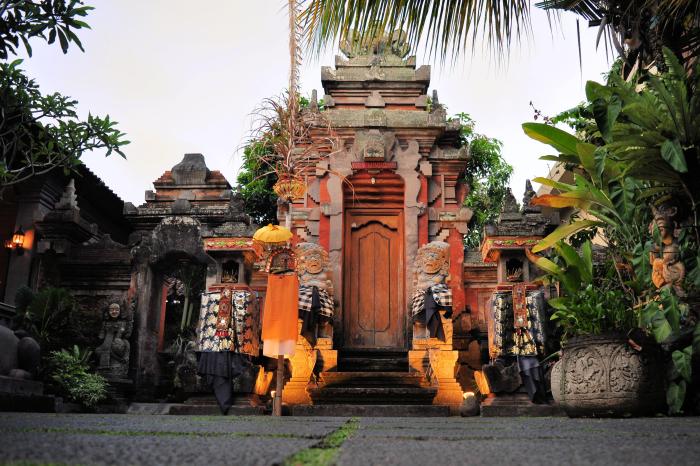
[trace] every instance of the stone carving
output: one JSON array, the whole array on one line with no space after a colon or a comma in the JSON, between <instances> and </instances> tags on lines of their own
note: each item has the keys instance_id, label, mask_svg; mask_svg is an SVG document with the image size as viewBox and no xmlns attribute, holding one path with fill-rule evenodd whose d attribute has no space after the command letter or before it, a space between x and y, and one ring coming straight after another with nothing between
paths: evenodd
<instances>
[{"instance_id":1,"label":"stone carving","mask_svg":"<svg viewBox=\"0 0 700 466\"><path fill-rule=\"evenodd\" d=\"M31 380L38 372L40 361L40 346L34 339L28 336L26 332L19 330L16 332L0 324L0 376L7 376L11 378Z\"/></svg>"},{"instance_id":2,"label":"stone carving","mask_svg":"<svg viewBox=\"0 0 700 466\"><path fill-rule=\"evenodd\" d=\"M381 134L377 131L378 132L372 132L368 135L366 144L364 150L363 157L365 161L384 161L385 155L384 139Z\"/></svg>"},{"instance_id":3,"label":"stone carving","mask_svg":"<svg viewBox=\"0 0 700 466\"><path fill-rule=\"evenodd\" d=\"M571 339L564 347L561 360L553 367L551 377L551 386L554 399L571 416L594 416L654 413L663 409L664 402L663 373L663 364L659 355L648 350L641 352L634 351L628 346L626 336L610 336L580 337Z\"/></svg>"},{"instance_id":4,"label":"stone carving","mask_svg":"<svg viewBox=\"0 0 700 466\"><path fill-rule=\"evenodd\" d=\"M448 281L450 265L449 259L449 243L438 241L433 241L421 247L418 251L415 263L414 278L413 284L415 290L426 290L427 288L437 284L444 284Z\"/></svg>"},{"instance_id":5,"label":"stone carving","mask_svg":"<svg viewBox=\"0 0 700 466\"><path fill-rule=\"evenodd\" d=\"M342 38L340 42L340 49L346 57L351 58L361 55L395 55L401 58L406 57L410 51L410 49L406 41L408 35L403 31L397 30L390 33L378 34L373 37L369 37L361 38L361 33L354 31L350 31L348 35Z\"/></svg>"},{"instance_id":6,"label":"stone carving","mask_svg":"<svg viewBox=\"0 0 700 466\"><path fill-rule=\"evenodd\" d=\"M313 291L314 287L317 289L320 307L317 311L318 315L310 320L318 322L319 337L331 337L331 324L333 316L334 302L333 298L334 292L331 275L329 255L320 245L306 242L301 242L295 247L296 269L299 281L299 302L300 318L303 311L312 312Z\"/></svg>"},{"instance_id":7,"label":"stone carving","mask_svg":"<svg viewBox=\"0 0 700 466\"><path fill-rule=\"evenodd\" d=\"M321 289L328 291L329 294L333 295L333 286L330 277L330 266L328 253L320 245L312 243L298 243L295 249L295 253L297 262L297 271L300 285L309 286L315 286Z\"/></svg>"},{"instance_id":8,"label":"stone carving","mask_svg":"<svg viewBox=\"0 0 700 466\"><path fill-rule=\"evenodd\" d=\"M98 369L101 373L109 378L113 378L122 379L127 377L129 367L130 345L129 340L132 330L132 321L122 314L120 305L116 303L112 303L108 307L104 314L102 327L99 334L99 338L102 339L102 344L96 348L95 353L98 358Z\"/></svg>"},{"instance_id":9,"label":"stone carving","mask_svg":"<svg viewBox=\"0 0 700 466\"><path fill-rule=\"evenodd\" d=\"M666 205L662 205L658 207L652 206L653 220L649 227L651 235L657 229L661 239L660 244L655 246L650 253L650 262L652 266L652 281L657 288L671 287L679 297L685 296L683 285L686 272L685 267L680 258L680 252L678 241L680 230L674 218L677 212L677 208Z\"/></svg>"}]
</instances>

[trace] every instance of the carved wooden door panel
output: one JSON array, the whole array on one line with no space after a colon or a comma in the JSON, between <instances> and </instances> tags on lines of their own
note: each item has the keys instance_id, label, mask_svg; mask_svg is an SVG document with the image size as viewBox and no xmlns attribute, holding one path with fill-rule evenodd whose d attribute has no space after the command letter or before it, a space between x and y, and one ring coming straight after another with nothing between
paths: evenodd
<instances>
[{"instance_id":1,"label":"carved wooden door panel","mask_svg":"<svg viewBox=\"0 0 700 466\"><path fill-rule=\"evenodd\" d=\"M404 275L403 252L403 218L400 210L375 211L362 211L346 210L344 256L344 343L346 348L359 348L388 349L405 348Z\"/></svg>"}]
</instances>

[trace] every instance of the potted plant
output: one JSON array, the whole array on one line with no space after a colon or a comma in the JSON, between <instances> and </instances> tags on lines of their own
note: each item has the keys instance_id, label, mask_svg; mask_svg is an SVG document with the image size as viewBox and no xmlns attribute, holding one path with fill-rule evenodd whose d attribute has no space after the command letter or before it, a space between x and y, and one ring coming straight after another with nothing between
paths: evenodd
<instances>
[{"instance_id":1,"label":"potted plant","mask_svg":"<svg viewBox=\"0 0 700 466\"><path fill-rule=\"evenodd\" d=\"M547 278L560 284L561 296L548 300L554 311L551 318L562 330L562 349L559 361L552 367L551 386L553 398L570 416L599 416L652 414L664 410L664 401L663 366L657 345L636 342L628 336L637 326L637 313L630 304L630 299L616 282L613 262L609 261L594 268L592 246L590 239L581 246L581 253L567 243L554 243L555 257L551 260L541 257L532 257L536 264L547 272Z\"/></svg>"}]
</instances>

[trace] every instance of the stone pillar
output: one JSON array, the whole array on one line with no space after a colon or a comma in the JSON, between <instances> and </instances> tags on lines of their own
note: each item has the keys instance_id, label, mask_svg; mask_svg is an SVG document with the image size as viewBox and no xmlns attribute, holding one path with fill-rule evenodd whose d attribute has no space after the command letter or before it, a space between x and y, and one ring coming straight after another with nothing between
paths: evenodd
<instances>
[{"instance_id":1,"label":"stone pillar","mask_svg":"<svg viewBox=\"0 0 700 466\"><path fill-rule=\"evenodd\" d=\"M438 390L432 404L438 405L448 405L455 415L462 403L462 390L455 376L458 351L452 350L452 338L453 334L452 321L444 317L444 311L440 311L445 337L445 342L435 338L427 338L414 335L412 349L409 353L409 364L411 371L423 373Z\"/></svg>"},{"instance_id":2,"label":"stone pillar","mask_svg":"<svg viewBox=\"0 0 700 466\"><path fill-rule=\"evenodd\" d=\"M298 405L307 405L311 404L311 399L307 390L316 363L317 357L316 351L302 335L301 337L302 320L298 320L298 333L296 346L294 355L290 356L291 370L291 379L285 384L282 395L282 399L283 403Z\"/></svg>"}]
</instances>

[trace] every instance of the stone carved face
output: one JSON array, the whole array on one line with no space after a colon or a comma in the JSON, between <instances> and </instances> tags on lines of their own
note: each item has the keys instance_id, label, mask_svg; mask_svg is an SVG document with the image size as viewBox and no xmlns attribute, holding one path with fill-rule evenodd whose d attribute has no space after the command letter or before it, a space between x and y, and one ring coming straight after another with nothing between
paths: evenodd
<instances>
[{"instance_id":1,"label":"stone carved face","mask_svg":"<svg viewBox=\"0 0 700 466\"><path fill-rule=\"evenodd\" d=\"M113 303L109 305L108 309L108 313L109 315L112 319L116 319L120 316L121 312L119 304L115 303Z\"/></svg>"},{"instance_id":2,"label":"stone carved face","mask_svg":"<svg viewBox=\"0 0 700 466\"><path fill-rule=\"evenodd\" d=\"M364 160L378 160L383 161L385 158L385 149L383 140L380 136L376 136L371 138L367 143L365 147L364 156Z\"/></svg>"},{"instance_id":3,"label":"stone carved face","mask_svg":"<svg viewBox=\"0 0 700 466\"><path fill-rule=\"evenodd\" d=\"M434 241L421 247L418 251L416 259L416 274L438 275L446 277L449 275L449 244L441 241Z\"/></svg>"},{"instance_id":4,"label":"stone carved face","mask_svg":"<svg viewBox=\"0 0 700 466\"><path fill-rule=\"evenodd\" d=\"M325 271L329 264L328 253L319 245L311 243L300 243L295 247L295 252L297 259L297 271L299 275L309 274L316 275Z\"/></svg>"}]
</instances>

